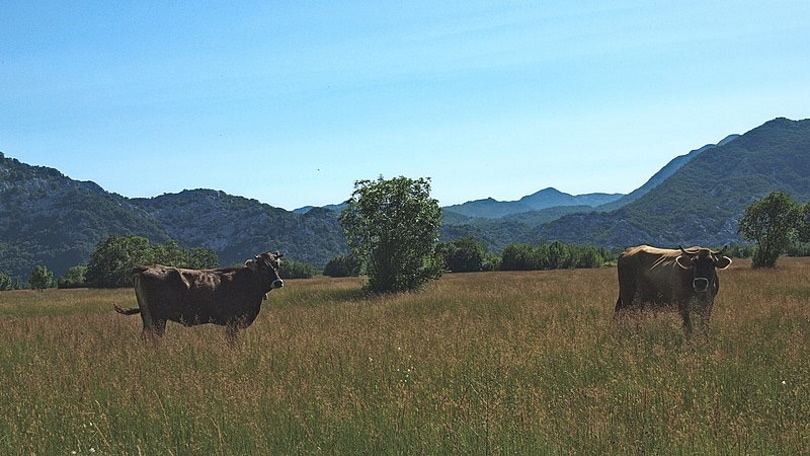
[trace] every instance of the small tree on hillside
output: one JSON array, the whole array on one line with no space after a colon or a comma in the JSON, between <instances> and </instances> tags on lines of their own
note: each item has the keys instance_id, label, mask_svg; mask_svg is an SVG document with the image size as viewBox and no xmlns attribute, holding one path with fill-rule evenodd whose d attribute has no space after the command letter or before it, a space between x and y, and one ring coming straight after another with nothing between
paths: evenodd
<instances>
[{"instance_id":1,"label":"small tree on hillside","mask_svg":"<svg viewBox=\"0 0 810 456\"><path fill-rule=\"evenodd\" d=\"M774 267L779 255L789 247L796 235L800 212L798 206L787 193L773 192L761 200L755 201L746 210L739 222L738 234L744 239L755 242L756 246L752 261L752 267Z\"/></svg>"},{"instance_id":2,"label":"small tree on hillside","mask_svg":"<svg viewBox=\"0 0 810 456\"><path fill-rule=\"evenodd\" d=\"M46 267L42 265L37 265L33 270L31 274L29 279L29 283L32 289L39 290L41 291L45 289L50 287L53 282L53 273Z\"/></svg>"},{"instance_id":3,"label":"small tree on hillside","mask_svg":"<svg viewBox=\"0 0 810 456\"><path fill-rule=\"evenodd\" d=\"M376 293L409 291L416 289L429 280L438 278L441 274L441 263L435 252L441 220L441 210L436 199L430 198L430 182L429 178L411 179L402 177L386 180L381 176L376 181L366 180L356 182L354 191L340 219L348 244L357 256L366 259L367 271L369 277L368 288Z\"/></svg>"}]
</instances>

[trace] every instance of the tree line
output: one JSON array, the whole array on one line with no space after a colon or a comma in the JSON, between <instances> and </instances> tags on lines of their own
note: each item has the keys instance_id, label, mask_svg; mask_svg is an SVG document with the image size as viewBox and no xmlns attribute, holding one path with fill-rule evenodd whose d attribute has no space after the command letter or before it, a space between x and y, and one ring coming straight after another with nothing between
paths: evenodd
<instances>
[{"instance_id":1,"label":"tree line","mask_svg":"<svg viewBox=\"0 0 810 456\"><path fill-rule=\"evenodd\" d=\"M330 260L322 272L325 276L338 277L368 275L366 287L371 292L398 292L416 289L428 281L439 278L444 272L454 272L567 269L600 267L614 260L617 253L592 246L568 245L558 241L548 243L507 245L500 256L488 251L483 243L469 236L447 242L437 241L442 212L436 200L429 197L430 179L410 179L403 177L387 180L381 177L377 180L358 181L354 192L340 218L351 252ZM215 268L219 262L216 251L200 248L183 249L174 241L154 245L145 237L131 235L121 236L112 235L98 244L88 263L70 268L65 276L54 282L53 275L45 266L38 266L32 271L28 284L21 283L0 271L0 291L29 286L34 289L87 287L106 288L131 286L131 271L136 266L156 263L194 269ZM784 193L774 192L750 205L740 220L738 235L754 243L753 247L731 247L736 256L752 256L752 267L773 267L779 255L789 251L808 251L810 240L810 202L801 206ZM312 265L286 259L282 263L280 275L285 278L311 278L319 273Z\"/></svg>"},{"instance_id":2,"label":"tree line","mask_svg":"<svg viewBox=\"0 0 810 456\"><path fill-rule=\"evenodd\" d=\"M131 276L133 268L143 265L156 264L194 269L208 269L217 267L220 261L215 250L200 248L183 249L175 240L153 245L146 237L131 235L111 235L97 245L87 264L74 266L68 269L64 277L55 280L53 272L43 265L38 265L32 270L27 283L13 278L6 273L0 271L0 291L28 288L39 290L53 287L64 288L112 288L132 286ZM284 260L281 275L286 278L312 277L317 273L313 266L291 260Z\"/></svg>"}]
</instances>

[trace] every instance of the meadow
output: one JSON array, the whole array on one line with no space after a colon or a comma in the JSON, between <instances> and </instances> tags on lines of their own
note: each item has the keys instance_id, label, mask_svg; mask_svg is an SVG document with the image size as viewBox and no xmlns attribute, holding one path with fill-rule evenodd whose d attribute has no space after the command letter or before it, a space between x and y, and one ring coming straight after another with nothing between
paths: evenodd
<instances>
[{"instance_id":1,"label":"meadow","mask_svg":"<svg viewBox=\"0 0 810 456\"><path fill-rule=\"evenodd\" d=\"M132 289L14 291L0 292L0 454L175 454L588 454L810 454L810 259L782 258L775 270L753 270L741 259L721 273L722 284L708 335L686 339L676 314L660 314L614 321L613 310L618 291L615 269L448 274L418 293L376 297L361 294L361 278L288 280L285 288L271 292L255 324L243 332L237 345L229 348L222 328L209 325L187 328L171 323L158 347L140 342L141 318L116 315L111 305L136 306Z\"/></svg>"}]
</instances>

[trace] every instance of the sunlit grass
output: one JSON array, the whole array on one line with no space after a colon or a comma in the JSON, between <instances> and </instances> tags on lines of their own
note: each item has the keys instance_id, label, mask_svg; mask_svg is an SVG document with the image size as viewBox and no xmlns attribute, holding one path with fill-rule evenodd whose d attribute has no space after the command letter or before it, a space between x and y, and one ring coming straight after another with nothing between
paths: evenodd
<instances>
[{"instance_id":1,"label":"sunlit grass","mask_svg":"<svg viewBox=\"0 0 810 456\"><path fill-rule=\"evenodd\" d=\"M284 289L271 291L257 322L245 331L237 347L229 348L221 327L205 326L190 328L170 324L159 348L140 344L140 318L117 315L111 305L136 306L132 289L0 292L0 410L0 454L88 454L91 450L106 454L245 454L335 453L570 454L807 454L810 431L810 358L810 309L807 296L810 260L781 259L776 271L754 271L740 261L724 272L708 339L685 340L678 316L665 314L630 320L612 320L617 288L615 269L447 275L420 293L378 297L363 295L360 279L289 280Z\"/></svg>"}]
</instances>

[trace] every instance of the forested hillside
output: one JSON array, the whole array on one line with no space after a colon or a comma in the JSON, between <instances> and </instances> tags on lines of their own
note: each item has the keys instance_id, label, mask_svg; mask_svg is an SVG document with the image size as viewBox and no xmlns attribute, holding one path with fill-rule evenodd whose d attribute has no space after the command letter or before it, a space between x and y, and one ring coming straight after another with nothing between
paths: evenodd
<instances>
[{"instance_id":1,"label":"forested hillside","mask_svg":"<svg viewBox=\"0 0 810 456\"><path fill-rule=\"evenodd\" d=\"M329 209L315 208L300 214L273 207L255 200L234 196L216 190L188 190L177 194L168 194L148 199L137 199L131 201L166 229L181 245L208 248L216 251L224 265L241 263L261 251L280 250L289 258L321 267L332 257L348 251L338 220L338 213Z\"/></svg>"},{"instance_id":2,"label":"forested hillside","mask_svg":"<svg viewBox=\"0 0 810 456\"><path fill-rule=\"evenodd\" d=\"M0 153L0 271L25 280L36 265L43 264L60 277L69 267L86 263L98 243L110 235L140 235L158 243L173 239L184 248L201 247L216 250L222 265L238 264L260 251L280 250L293 259L319 267L348 250L334 209L319 208L290 212L257 201L212 190L191 190L149 198L132 199L105 191L94 183L71 180L56 169L27 165ZM605 212L610 206L592 207L595 201L628 202L619 195L594 194L589 200L572 198L553 189L542 190L516 203L535 208L546 196L565 201L565 205L493 217L471 217L446 210L440 240L448 241L463 237L475 237L496 253L511 243L533 244L558 240L571 244L617 247L643 243L671 246L679 244L702 244L710 246L741 242L736 233L738 219L749 204L772 191L784 191L801 203L810 199L810 120L794 121L778 118L740 136L732 136L715 146L708 146L672 162L655 176L624 207ZM486 203L467 207L480 210Z\"/></svg>"},{"instance_id":3,"label":"forested hillside","mask_svg":"<svg viewBox=\"0 0 810 456\"><path fill-rule=\"evenodd\" d=\"M95 183L72 180L53 168L27 165L0 153L0 271L24 280L37 264L45 265L58 276L64 274L69 267L86 263L98 243L112 234L143 236L156 243L174 239L184 248L201 247L216 250L222 265L240 263L262 251L281 250L291 259L321 266L335 255L346 252L346 246L337 219L337 213L324 209L315 209L303 214L296 214L248 199L210 190L193 190L146 199L131 199L105 191Z\"/></svg>"},{"instance_id":4,"label":"forested hillside","mask_svg":"<svg viewBox=\"0 0 810 456\"><path fill-rule=\"evenodd\" d=\"M810 120L796 121L780 118L769 122L733 140L698 155L641 198L613 212L570 215L537 228L532 232L533 237L574 242L592 243L607 247L619 247L641 243L669 246L680 244L699 244L713 246L741 242L736 233L738 220L748 205L773 191L786 192L799 202L810 200Z\"/></svg>"},{"instance_id":5,"label":"forested hillside","mask_svg":"<svg viewBox=\"0 0 810 456\"><path fill-rule=\"evenodd\" d=\"M156 242L164 242L171 236L157 221L127 199L119 195L107 192L93 182L81 182L70 179L56 169L28 165L0 154L0 270L20 278L25 278L35 265L42 264L59 274L64 273L68 267L85 263L98 242L110 234L138 234L149 238Z\"/></svg>"}]
</instances>

